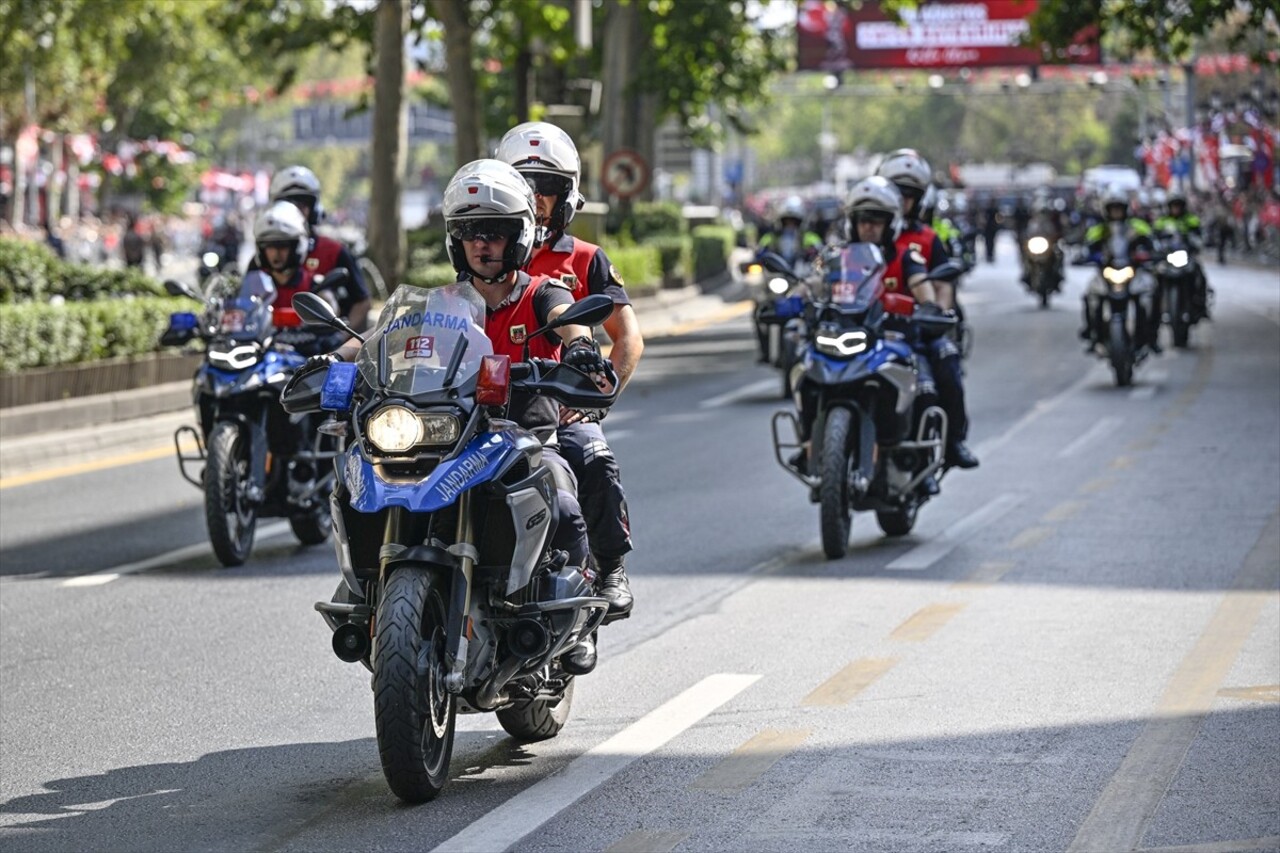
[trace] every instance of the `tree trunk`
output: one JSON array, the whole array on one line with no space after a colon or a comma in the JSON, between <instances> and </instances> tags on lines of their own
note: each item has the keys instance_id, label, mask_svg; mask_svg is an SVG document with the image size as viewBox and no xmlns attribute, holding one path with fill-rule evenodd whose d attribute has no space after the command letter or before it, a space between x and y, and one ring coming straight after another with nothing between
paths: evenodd
<instances>
[{"instance_id":1,"label":"tree trunk","mask_svg":"<svg viewBox=\"0 0 1280 853\"><path fill-rule=\"evenodd\" d=\"M605 161L614 152L623 148L638 150L637 142L641 129L637 100L631 85L633 75L638 69L640 18L638 4L634 2L625 4L617 3L610 5L604 25L602 84L602 157ZM623 217L629 213L631 201L610 196L609 228L616 228Z\"/></svg>"},{"instance_id":2,"label":"tree trunk","mask_svg":"<svg viewBox=\"0 0 1280 853\"><path fill-rule=\"evenodd\" d=\"M369 254L392 290L404 277L406 245L401 219L401 200L407 152L406 54L404 48L404 38L410 21L409 0L381 0L377 11L375 40L376 66L372 136L371 199L369 221Z\"/></svg>"},{"instance_id":3,"label":"tree trunk","mask_svg":"<svg viewBox=\"0 0 1280 853\"><path fill-rule=\"evenodd\" d=\"M459 0L432 0L431 7L432 15L443 24L450 99L455 126L455 167L483 157L483 116L477 101L478 85L472 62L473 54L473 30L468 14L468 4Z\"/></svg>"}]
</instances>

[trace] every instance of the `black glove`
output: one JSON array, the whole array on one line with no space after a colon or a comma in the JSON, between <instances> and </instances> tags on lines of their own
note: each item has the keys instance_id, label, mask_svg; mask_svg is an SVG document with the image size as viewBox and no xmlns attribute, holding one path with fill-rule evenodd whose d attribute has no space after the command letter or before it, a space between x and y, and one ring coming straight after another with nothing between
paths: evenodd
<instances>
[{"instance_id":1,"label":"black glove","mask_svg":"<svg viewBox=\"0 0 1280 853\"><path fill-rule=\"evenodd\" d=\"M344 360L337 352L329 352L308 357L304 365L304 369L308 372L322 368L326 369L333 364Z\"/></svg>"},{"instance_id":2,"label":"black glove","mask_svg":"<svg viewBox=\"0 0 1280 853\"><path fill-rule=\"evenodd\" d=\"M568 343L562 357L562 362L586 373L604 372L606 368L606 362L600 352L598 344L593 340L585 336L581 336Z\"/></svg>"}]
</instances>

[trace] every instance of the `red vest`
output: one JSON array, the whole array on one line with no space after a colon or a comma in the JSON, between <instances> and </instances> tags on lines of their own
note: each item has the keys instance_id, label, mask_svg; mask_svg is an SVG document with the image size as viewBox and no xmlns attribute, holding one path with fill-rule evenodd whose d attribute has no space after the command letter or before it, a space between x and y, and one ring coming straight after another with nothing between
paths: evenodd
<instances>
[{"instance_id":1,"label":"red vest","mask_svg":"<svg viewBox=\"0 0 1280 853\"><path fill-rule=\"evenodd\" d=\"M531 275L559 278L570 284L570 276L575 280L571 283L574 300L580 300L589 294L588 280L590 265L599 247L589 242L568 236L564 236L553 245L545 247L537 251L525 269ZM558 251L567 241L571 243L570 251Z\"/></svg>"},{"instance_id":2,"label":"red vest","mask_svg":"<svg viewBox=\"0 0 1280 853\"><path fill-rule=\"evenodd\" d=\"M305 266L296 271L286 284L282 285L276 283L277 295L274 306L281 307L292 307L292 297L297 293L311 291L314 277L314 273Z\"/></svg>"},{"instance_id":3,"label":"red vest","mask_svg":"<svg viewBox=\"0 0 1280 853\"><path fill-rule=\"evenodd\" d=\"M304 264L305 269L314 274L326 275L336 267L340 253L344 247L340 241L322 236L313 237L312 245Z\"/></svg>"},{"instance_id":4,"label":"red vest","mask_svg":"<svg viewBox=\"0 0 1280 853\"><path fill-rule=\"evenodd\" d=\"M532 275L515 299L487 313L485 330L492 343L495 354L507 354L514 363L524 359L524 344L528 334L541 328L534 306L534 296L550 277L544 275ZM559 360L561 347L559 336L550 332L530 341L529 354L534 357ZM517 283L517 290L523 285Z\"/></svg>"},{"instance_id":5,"label":"red vest","mask_svg":"<svg viewBox=\"0 0 1280 853\"><path fill-rule=\"evenodd\" d=\"M904 280L902 265L903 260L911 250L917 251L923 257L925 269L929 269L932 264L931 254L936 234L931 227L922 224L917 226L918 230L904 230L898 237L895 243L896 256L887 265L884 277L886 292L900 292L910 294L910 290Z\"/></svg>"}]
</instances>

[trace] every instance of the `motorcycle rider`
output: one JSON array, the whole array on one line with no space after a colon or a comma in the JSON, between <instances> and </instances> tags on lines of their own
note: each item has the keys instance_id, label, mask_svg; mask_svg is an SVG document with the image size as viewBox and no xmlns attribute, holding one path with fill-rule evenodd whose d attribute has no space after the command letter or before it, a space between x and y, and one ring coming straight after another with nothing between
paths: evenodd
<instances>
[{"instance_id":1,"label":"motorcycle rider","mask_svg":"<svg viewBox=\"0 0 1280 853\"><path fill-rule=\"evenodd\" d=\"M315 233L315 227L324 218L324 210L320 201L321 184L314 172L305 166L295 165L282 169L273 176L269 189L269 202L287 201L297 206L304 216L310 241L305 263L312 274L323 276L338 268L345 268L350 276L344 287L345 293L340 293L340 313L356 331L364 330L371 305L370 295L359 266L349 249L341 241Z\"/></svg>"},{"instance_id":2,"label":"motorcycle rider","mask_svg":"<svg viewBox=\"0 0 1280 853\"><path fill-rule=\"evenodd\" d=\"M933 271L950 260L946 247L933 229L919 220L924 198L932 185L932 172L928 163L914 149L904 148L889 153L877 168L877 175L890 181L901 194L904 226L896 239L897 255L906 257L914 253L922 258L927 271ZM937 383L941 405L948 417L948 446L946 450L947 466L968 469L979 466L979 461L966 445L968 423L963 384L960 352L953 340L944 336L930 342L929 357ZM929 282L929 288L935 295L924 301L935 301L942 310L955 310L955 289L950 282ZM886 274L886 288L893 268L892 261Z\"/></svg>"},{"instance_id":3,"label":"motorcycle rider","mask_svg":"<svg viewBox=\"0 0 1280 853\"><path fill-rule=\"evenodd\" d=\"M903 227L902 196L894 184L884 177L874 176L857 183L850 191L846 204L846 235L849 241L875 244L881 249L886 263L883 281L887 292L909 292L927 313L942 314L942 309L936 304L936 293L928 275L923 255L917 250L901 250L896 239ZM802 392L799 398L799 437L802 448L789 461L802 473L807 472L813 425L817 414L817 398L812 392ZM919 365L918 387L920 398L936 396L936 388L927 359ZM933 477L927 477L922 485L929 495L937 495L939 488Z\"/></svg>"},{"instance_id":4,"label":"motorcycle rider","mask_svg":"<svg viewBox=\"0 0 1280 853\"><path fill-rule=\"evenodd\" d=\"M596 293L607 294L615 303L614 311L602 325L612 344L610 355L622 390L632 376L644 349L643 337L621 277L601 247L567 234L567 227L584 203L580 190L580 156L570 136L562 129L547 122L528 122L509 129L498 145L495 157L515 168L533 187L539 231L535 249L524 270L530 274L557 277L570 284L574 300ZM565 409L558 432L561 451L577 476L580 502L585 514L591 548L597 567L597 591L609 601L609 614L614 619L628 617L634 601L625 569L625 557L632 549L629 515L619 467L598 420L603 418Z\"/></svg>"},{"instance_id":5,"label":"motorcycle rider","mask_svg":"<svg viewBox=\"0 0 1280 853\"><path fill-rule=\"evenodd\" d=\"M784 202L779 211L777 229L765 234L759 241L758 247L761 252L770 251L783 257L788 263L794 265L799 260L811 261L821 250L823 243L822 238L813 231L804 229L805 209L803 200L798 196L790 196Z\"/></svg>"},{"instance_id":6,"label":"motorcycle rider","mask_svg":"<svg viewBox=\"0 0 1280 853\"><path fill-rule=\"evenodd\" d=\"M534 252L537 228L535 195L527 180L506 162L483 158L462 166L446 186L442 203L448 256L462 282L469 282L486 302L485 332L496 352L521 361L527 332L545 326L575 302L572 286L557 278L526 273L523 269ZM560 514L550 547L567 552L570 565L586 567L589 550L586 528L573 472L558 448L556 437L562 406L550 397L513 391L507 416L543 441L542 459L555 474ZM531 357L561 360L594 375L603 384L604 360L588 326L568 325L528 342ZM560 658L567 673L577 675L589 673L598 662L594 637L585 638ZM359 350L360 343L354 339L335 351L317 359L352 361Z\"/></svg>"},{"instance_id":7,"label":"motorcycle rider","mask_svg":"<svg viewBox=\"0 0 1280 853\"><path fill-rule=\"evenodd\" d=\"M1085 236L1088 253L1092 259L1100 261L1121 253L1130 258L1136 253L1154 251L1152 227L1143 219L1129 215L1129 200L1124 190L1114 185L1105 191L1102 198L1103 220L1089 227ZM1080 338L1089 342L1085 352L1093 352L1096 345L1103 340L1101 316L1102 297L1089 288L1083 298L1084 325L1080 332ZM1145 347L1156 354L1162 351L1156 338L1158 318L1149 318L1142 300L1138 298L1135 342L1139 348Z\"/></svg>"},{"instance_id":8,"label":"motorcycle rider","mask_svg":"<svg viewBox=\"0 0 1280 853\"><path fill-rule=\"evenodd\" d=\"M1167 212L1155 222L1155 228L1158 232L1178 234L1184 238L1193 254L1198 254L1202 244L1201 222L1198 216L1188 210L1186 194L1180 190L1172 190L1166 198ZM1202 266L1197 263L1197 272L1193 297L1193 312L1197 319L1208 319L1208 285Z\"/></svg>"},{"instance_id":9,"label":"motorcycle rider","mask_svg":"<svg viewBox=\"0 0 1280 853\"><path fill-rule=\"evenodd\" d=\"M309 243L308 229L302 213L292 203L276 202L258 214L253 226L255 253L251 270L256 269L270 276L277 290L275 306L290 306L295 293L313 290L315 275L305 264ZM313 355L332 346L332 337L310 337L299 333L292 336L294 348L306 355Z\"/></svg>"},{"instance_id":10,"label":"motorcycle rider","mask_svg":"<svg viewBox=\"0 0 1280 853\"><path fill-rule=\"evenodd\" d=\"M1021 281L1024 285L1030 284L1030 254L1027 243L1031 237L1040 236L1048 240L1053 264L1054 277L1057 284L1054 290L1060 290L1063 276L1063 259L1059 243L1063 235L1059 216L1046 189L1042 188L1033 195L1030 220L1027 226L1026 237L1019 245L1022 268Z\"/></svg>"}]
</instances>

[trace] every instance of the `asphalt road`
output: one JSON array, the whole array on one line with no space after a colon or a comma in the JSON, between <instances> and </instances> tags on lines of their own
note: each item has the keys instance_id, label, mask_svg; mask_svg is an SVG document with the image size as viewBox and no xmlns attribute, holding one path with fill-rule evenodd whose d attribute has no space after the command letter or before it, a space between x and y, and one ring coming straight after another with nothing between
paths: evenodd
<instances>
[{"instance_id":1,"label":"asphalt road","mask_svg":"<svg viewBox=\"0 0 1280 853\"><path fill-rule=\"evenodd\" d=\"M1193 331L1193 348L1146 362L1123 390L1074 338L1086 271L1078 269L1052 310L1040 311L1017 283L1010 243L994 265L977 269L964 294L976 337L967 377L977 471L950 473L908 538L885 539L871 517L856 517L851 555L834 562L821 557L816 506L773 459L768 419L781 405L775 373L757 365L745 316L650 342L638 375L605 425L623 467L637 548L628 564L637 601L635 616L601 631L601 666L579 682L571 722L557 739L523 747L507 738L490 714L461 718L449 785L435 803L406 808L389 795L379 768L367 671L331 655L328 630L310 607L338 581L330 547L299 548L283 525L268 523L248 566L218 569L206 545L199 492L180 479L163 446L59 461L40 474L0 480L0 850L904 850L1280 850L1280 274L1211 266L1215 319Z\"/></svg>"}]
</instances>

